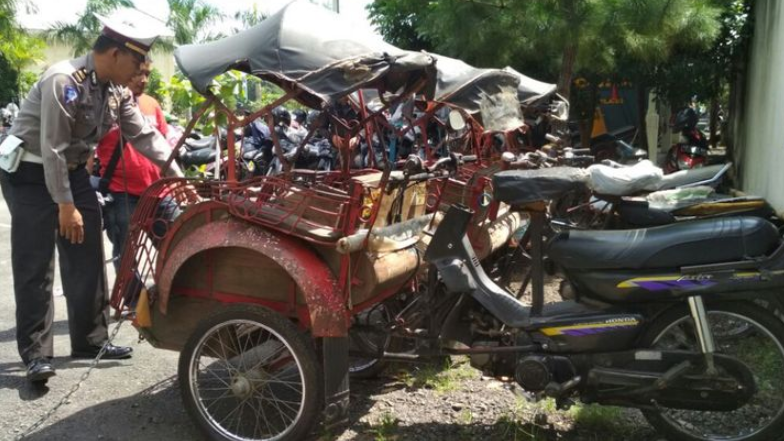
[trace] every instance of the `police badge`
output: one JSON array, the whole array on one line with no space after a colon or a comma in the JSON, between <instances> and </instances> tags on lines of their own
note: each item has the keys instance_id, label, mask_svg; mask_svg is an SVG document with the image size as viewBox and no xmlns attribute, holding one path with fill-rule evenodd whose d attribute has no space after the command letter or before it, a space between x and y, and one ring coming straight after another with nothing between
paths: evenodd
<instances>
[{"instance_id":1,"label":"police badge","mask_svg":"<svg viewBox=\"0 0 784 441\"><path fill-rule=\"evenodd\" d=\"M70 85L66 85L63 90L63 99L65 106L76 101L78 97L78 92L76 87Z\"/></svg>"}]
</instances>

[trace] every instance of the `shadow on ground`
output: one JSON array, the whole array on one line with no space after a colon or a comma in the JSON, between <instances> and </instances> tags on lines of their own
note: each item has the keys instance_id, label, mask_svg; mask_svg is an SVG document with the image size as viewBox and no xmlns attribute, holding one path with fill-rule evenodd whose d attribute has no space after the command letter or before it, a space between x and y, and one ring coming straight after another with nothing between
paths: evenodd
<instances>
[{"instance_id":1,"label":"shadow on ground","mask_svg":"<svg viewBox=\"0 0 784 441\"><path fill-rule=\"evenodd\" d=\"M190 421L181 403L179 391L174 376L131 396L118 399L110 399L111 391L106 391L107 401L89 407L53 423L25 438L31 441L70 440L105 440L109 441L146 440L172 441L177 440L198 440L202 439Z\"/></svg>"}]
</instances>

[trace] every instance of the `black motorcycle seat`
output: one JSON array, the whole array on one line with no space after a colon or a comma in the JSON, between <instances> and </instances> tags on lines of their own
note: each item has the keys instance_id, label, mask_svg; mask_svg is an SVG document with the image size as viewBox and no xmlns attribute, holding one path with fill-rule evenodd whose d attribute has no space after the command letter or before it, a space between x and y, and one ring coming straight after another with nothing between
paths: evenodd
<instances>
[{"instance_id":1,"label":"black motorcycle seat","mask_svg":"<svg viewBox=\"0 0 784 441\"><path fill-rule=\"evenodd\" d=\"M557 199L561 196L573 191L580 191L586 188L586 184L589 176L585 170L571 167L556 167L532 170L515 170L499 172L493 176L494 199L516 206L541 201L548 201Z\"/></svg>"},{"instance_id":2,"label":"black motorcycle seat","mask_svg":"<svg viewBox=\"0 0 784 441\"><path fill-rule=\"evenodd\" d=\"M188 151L181 155L180 159L183 165L188 166L192 165L197 166L207 164L215 161L216 157L216 151L212 149L199 149L201 150Z\"/></svg>"},{"instance_id":3,"label":"black motorcycle seat","mask_svg":"<svg viewBox=\"0 0 784 441\"><path fill-rule=\"evenodd\" d=\"M193 139L186 139L185 145L188 150L195 151L211 148L214 149L215 147L215 136L208 136L197 140Z\"/></svg>"},{"instance_id":4,"label":"black motorcycle seat","mask_svg":"<svg viewBox=\"0 0 784 441\"><path fill-rule=\"evenodd\" d=\"M643 269L666 268L736 261L768 254L781 242L776 227L768 221L755 217L726 217L683 222L644 229L605 231L574 230L557 234L549 243L548 254L554 262L567 269Z\"/></svg>"}]
</instances>

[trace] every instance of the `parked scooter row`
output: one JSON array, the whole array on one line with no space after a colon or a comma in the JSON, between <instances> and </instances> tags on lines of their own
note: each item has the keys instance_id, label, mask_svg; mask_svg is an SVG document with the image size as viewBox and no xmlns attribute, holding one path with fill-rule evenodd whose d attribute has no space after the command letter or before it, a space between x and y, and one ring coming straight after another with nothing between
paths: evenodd
<instances>
[{"instance_id":1,"label":"parked scooter row","mask_svg":"<svg viewBox=\"0 0 784 441\"><path fill-rule=\"evenodd\" d=\"M726 175L731 168L731 163L681 171L663 175L662 170L646 161L630 167L626 166L597 164L588 167L585 177L588 183L587 189L582 193L574 192L553 203L552 214L562 227L585 229L607 229L647 227L670 224L675 222L710 217L747 215L760 217L771 221L778 226L781 222L773 209L764 198L753 196L734 196L721 193Z\"/></svg>"},{"instance_id":2,"label":"parked scooter row","mask_svg":"<svg viewBox=\"0 0 784 441\"><path fill-rule=\"evenodd\" d=\"M430 265L428 276L414 302L386 310L363 329L373 328L388 341L414 341L403 354L389 351L396 345L357 354L387 360L416 360L468 353L472 365L486 373L513 378L533 399L553 398L559 408L568 408L576 398L583 402L638 408L655 428L672 440L773 440L784 426L784 325L779 316L782 311L778 292L784 285L784 247L775 226L757 217L718 218L633 231L568 231L554 235L545 246L542 233L547 229L547 203L585 186L582 170L559 168L500 172L494 178L495 198L527 213L531 221L533 302L525 303L491 281L477 258L466 235L473 213L464 207L453 206L436 230L424 258ZM569 300L545 305L543 299L544 254L566 275L565 289L573 291Z\"/></svg>"}]
</instances>

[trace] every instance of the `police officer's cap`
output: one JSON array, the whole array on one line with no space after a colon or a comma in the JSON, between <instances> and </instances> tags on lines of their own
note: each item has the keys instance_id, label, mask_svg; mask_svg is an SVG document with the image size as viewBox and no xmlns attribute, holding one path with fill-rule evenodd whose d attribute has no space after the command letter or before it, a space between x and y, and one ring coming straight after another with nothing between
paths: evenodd
<instances>
[{"instance_id":1,"label":"police officer's cap","mask_svg":"<svg viewBox=\"0 0 784 441\"><path fill-rule=\"evenodd\" d=\"M95 13L95 17L100 21L103 27L101 34L119 43L128 49L147 59L148 53L158 36L155 32L137 25L123 21L114 20Z\"/></svg>"}]
</instances>

